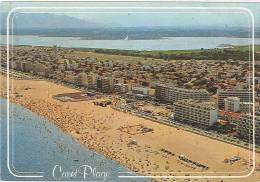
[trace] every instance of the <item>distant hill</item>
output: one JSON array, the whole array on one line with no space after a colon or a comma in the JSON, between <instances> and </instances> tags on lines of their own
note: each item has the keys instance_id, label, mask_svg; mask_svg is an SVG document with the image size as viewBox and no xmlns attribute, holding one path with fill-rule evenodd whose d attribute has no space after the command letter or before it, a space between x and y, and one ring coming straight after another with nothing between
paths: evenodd
<instances>
[{"instance_id":1,"label":"distant hill","mask_svg":"<svg viewBox=\"0 0 260 182\"><path fill-rule=\"evenodd\" d=\"M94 28L103 27L103 25L98 24L94 22L91 22L68 16L64 15L59 15L51 13L21 13L23 14L18 14L14 20L14 25L16 29L64 29L69 28L67 29L76 28ZM1 30L6 29L6 20L7 14L1 14Z\"/></svg>"},{"instance_id":2,"label":"distant hill","mask_svg":"<svg viewBox=\"0 0 260 182\"><path fill-rule=\"evenodd\" d=\"M160 39L166 37L248 37L249 33L248 28L242 27L181 27L175 26L165 27L166 26L158 27L112 27L106 24L102 24L64 15L59 15L51 13L33 13L28 14L24 13L22 14L18 14L14 22L15 29L14 32L17 35L33 35L53 37L79 37L83 39L94 40L121 40L126 38L127 36L129 40L141 40ZM6 14L1 14L1 34L6 34ZM260 39L260 27L255 27L255 37Z\"/></svg>"}]
</instances>

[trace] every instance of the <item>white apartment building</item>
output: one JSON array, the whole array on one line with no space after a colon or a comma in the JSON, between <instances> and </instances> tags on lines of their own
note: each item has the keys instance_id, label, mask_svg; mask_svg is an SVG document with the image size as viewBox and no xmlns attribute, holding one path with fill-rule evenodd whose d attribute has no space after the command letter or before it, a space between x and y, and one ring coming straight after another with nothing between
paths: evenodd
<instances>
[{"instance_id":1,"label":"white apartment building","mask_svg":"<svg viewBox=\"0 0 260 182\"><path fill-rule=\"evenodd\" d=\"M96 89L97 87L97 75L95 74L89 74L87 77L87 84L89 88Z\"/></svg>"},{"instance_id":2,"label":"white apartment building","mask_svg":"<svg viewBox=\"0 0 260 182\"><path fill-rule=\"evenodd\" d=\"M247 84L253 84L253 77L251 76L252 77L247 77ZM260 77L254 77L255 83L256 84L260 84Z\"/></svg>"},{"instance_id":3,"label":"white apartment building","mask_svg":"<svg viewBox=\"0 0 260 182\"><path fill-rule=\"evenodd\" d=\"M64 60L65 64L66 71L67 70L73 70L78 68L78 64L73 60L66 60L68 59Z\"/></svg>"},{"instance_id":4,"label":"white apartment building","mask_svg":"<svg viewBox=\"0 0 260 182\"><path fill-rule=\"evenodd\" d=\"M25 71L25 62L17 62L14 64L14 68L19 71Z\"/></svg>"},{"instance_id":5,"label":"white apartment building","mask_svg":"<svg viewBox=\"0 0 260 182\"><path fill-rule=\"evenodd\" d=\"M208 101L209 99L209 93L204 89L199 90L187 89L179 88L170 86L162 85L162 84L156 86L155 93L156 98L161 101L172 102L176 102L183 99L191 99L201 101Z\"/></svg>"},{"instance_id":6,"label":"white apartment building","mask_svg":"<svg viewBox=\"0 0 260 182\"><path fill-rule=\"evenodd\" d=\"M118 83L114 85L114 91L118 93L126 93L128 90L128 85L123 83Z\"/></svg>"},{"instance_id":7,"label":"white apartment building","mask_svg":"<svg viewBox=\"0 0 260 182\"><path fill-rule=\"evenodd\" d=\"M46 70L47 70L47 68L44 64L40 63L35 63L33 66L33 72L36 74L40 75L44 75Z\"/></svg>"},{"instance_id":8,"label":"white apartment building","mask_svg":"<svg viewBox=\"0 0 260 182\"><path fill-rule=\"evenodd\" d=\"M78 77L78 81L79 85L84 86L88 86L88 75L84 72L83 72L79 74Z\"/></svg>"},{"instance_id":9,"label":"white apartment building","mask_svg":"<svg viewBox=\"0 0 260 182\"><path fill-rule=\"evenodd\" d=\"M232 112L239 112L240 110L240 98L236 97L228 97L224 99L225 109L225 111Z\"/></svg>"},{"instance_id":10,"label":"white apartment building","mask_svg":"<svg viewBox=\"0 0 260 182\"><path fill-rule=\"evenodd\" d=\"M96 82L97 90L104 93L109 93L113 92L114 88L114 86L113 77L109 76L109 77L102 76L98 76L96 80Z\"/></svg>"},{"instance_id":11,"label":"white apartment building","mask_svg":"<svg viewBox=\"0 0 260 182\"><path fill-rule=\"evenodd\" d=\"M24 66L24 70L25 72L29 72L32 71L33 67L33 66L32 62L28 61L26 61Z\"/></svg>"},{"instance_id":12,"label":"white apartment building","mask_svg":"<svg viewBox=\"0 0 260 182\"><path fill-rule=\"evenodd\" d=\"M240 105L240 112L243 113L248 114L252 114L253 112L253 103L247 102L241 102Z\"/></svg>"},{"instance_id":13,"label":"white apartment building","mask_svg":"<svg viewBox=\"0 0 260 182\"><path fill-rule=\"evenodd\" d=\"M181 122L190 124L202 128L207 128L213 125L218 119L218 110L214 103L210 102L201 102L190 99L183 99L185 100L181 100L176 103L174 103L175 110L174 115L175 120Z\"/></svg>"},{"instance_id":14,"label":"white apartment building","mask_svg":"<svg viewBox=\"0 0 260 182\"><path fill-rule=\"evenodd\" d=\"M137 94L148 95L148 87L134 86L132 86L132 92L133 94Z\"/></svg>"},{"instance_id":15,"label":"white apartment building","mask_svg":"<svg viewBox=\"0 0 260 182\"><path fill-rule=\"evenodd\" d=\"M240 100L240 102L251 102L252 104L253 100L253 95L252 91L250 91L247 89L228 89L226 90L218 89L217 93L218 95L218 107L220 108L224 108L224 103L225 105L224 99L230 97L238 97Z\"/></svg>"},{"instance_id":16,"label":"white apartment building","mask_svg":"<svg viewBox=\"0 0 260 182\"><path fill-rule=\"evenodd\" d=\"M237 126L237 131L240 137L244 139L245 141L249 142L249 138L251 142L249 143L252 143L253 131L253 116L249 114L244 114L240 116L239 124ZM258 116L256 116L255 119L255 142L258 144L260 144L260 117Z\"/></svg>"}]
</instances>

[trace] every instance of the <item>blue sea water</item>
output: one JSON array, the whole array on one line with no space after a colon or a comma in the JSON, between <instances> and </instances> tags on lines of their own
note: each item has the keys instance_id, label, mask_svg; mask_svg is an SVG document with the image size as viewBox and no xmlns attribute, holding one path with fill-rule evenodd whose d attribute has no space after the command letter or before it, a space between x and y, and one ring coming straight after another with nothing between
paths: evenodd
<instances>
[{"instance_id":1,"label":"blue sea water","mask_svg":"<svg viewBox=\"0 0 260 182\"><path fill-rule=\"evenodd\" d=\"M58 128L52 123L45 118L38 115L18 105L10 103L9 121L10 125L9 142L9 156L7 154L7 100L0 98L1 106L1 173L0 175L2 180L30 180L34 181L38 180L45 181L56 180L73 181L77 180L84 181L127 181L150 181L150 179L124 178L118 178L119 172L131 172L118 163L107 158L88 149ZM10 168L18 177L13 176L7 169L7 156L10 160ZM19 177L22 176L29 176L39 175L44 177ZM41 173L34 173L36 172L43 172Z\"/></svg>"}]
</instances>

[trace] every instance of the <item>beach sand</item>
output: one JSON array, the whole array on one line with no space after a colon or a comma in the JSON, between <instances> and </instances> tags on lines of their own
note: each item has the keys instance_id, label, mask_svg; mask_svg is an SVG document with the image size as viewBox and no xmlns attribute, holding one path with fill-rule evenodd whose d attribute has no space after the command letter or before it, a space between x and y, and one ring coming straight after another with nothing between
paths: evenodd
<instances>
[{"instance_id":1,"label":"beach sand","mask_svg":"<svg viewBox=\"0 0 260 182\"><path fill-rule=\"evenodd\" d=\"M161 124L126 113L114 110L110 107L102 107L94 105L92 101L68 102L62 102L52 98L53 95L64 93L78 92L76 90L46 81L24 80L10 80L11 89L15 94L10 93L10 98L11 102L17 103L40 115L47 117L50 121L55 123L57 126L90 149L102 154L118 162L124 166L143 175L162 175L166 176L170 175L183 176L193 175L232 176L242 176L247 174L253 169L249 164L249 157L252 157L252 153L245 149L229 144L175 128ZM250 177L241 179L200 179L191 181L229 181L256 182L260 180L260 171L255 171ZM178 155L183 155L192 160L208 166L209 170L203 170L199 168L193 168L178 159ZM151 132L133 134L119 128L141 125L154 130ZM232 164L223 163L225 158L229 159L238 154L242 159ZM2 83L1 82L2 89L1 93L2 97L6 97L6 77L1 75ZM161 149L165 149L175 154L174 156L162 152ZM258 166L260 162L260 154L256 154L256 162ZM127 145L132 141L136 141L137 145ZM186 181L183 179L172 179L169 181ZM18 92L23 97L16 97ZM31 89L24 89L29 86ZM155 180L162 181L160 179Z\"/></svg>"}]
</instances>

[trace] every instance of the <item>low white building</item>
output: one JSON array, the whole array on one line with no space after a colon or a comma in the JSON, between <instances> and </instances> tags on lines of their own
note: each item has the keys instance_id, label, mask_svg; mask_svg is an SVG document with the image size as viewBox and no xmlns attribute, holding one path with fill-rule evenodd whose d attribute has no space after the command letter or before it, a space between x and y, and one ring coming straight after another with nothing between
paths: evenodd
<instances>
[{"instance_id":1,"label":"low white building","mask_svg":"<svg viewBox=\"0 0 260 182\"><path fill-rule=\"evenodd\" d=\"M148 95L148 87L134 86L132 88L132 92L133 94L137 94Z\"/></svg>"}]
</instances>

